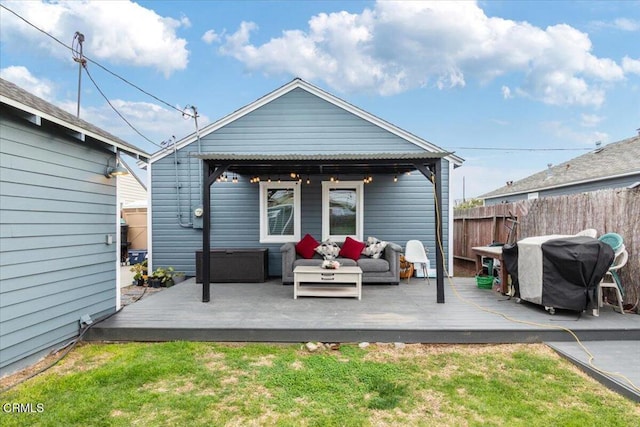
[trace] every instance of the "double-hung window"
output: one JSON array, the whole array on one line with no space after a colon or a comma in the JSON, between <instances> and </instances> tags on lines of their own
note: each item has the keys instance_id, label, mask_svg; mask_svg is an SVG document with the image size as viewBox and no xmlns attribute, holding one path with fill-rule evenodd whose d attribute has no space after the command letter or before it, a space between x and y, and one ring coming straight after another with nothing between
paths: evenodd
<instances>
[{"instance_id":1,"label":"double-hung window","mask_svg":"<svg viewBox=\"0 0 640 427\"><path fill-rule=\"evenodd\" d=\"M260 182L260 243L282 243L300 240L301 221L300 194L300 187L298 182L288 182L274 183Z\"/></svg>"},{"instance_id":2,"label":"double-hung window","mask_svg":"<svg viewBox=\"0 0 640 427\"><path fill-rule=\"evenodd\" d=\"M358 240L363 240L363 231L364 191L363 182L359 181L352 181L338 182L324 181L322 184L322 240L331 239L335 241L344 241L348 236Z\"/></svg>"}]
</instances>

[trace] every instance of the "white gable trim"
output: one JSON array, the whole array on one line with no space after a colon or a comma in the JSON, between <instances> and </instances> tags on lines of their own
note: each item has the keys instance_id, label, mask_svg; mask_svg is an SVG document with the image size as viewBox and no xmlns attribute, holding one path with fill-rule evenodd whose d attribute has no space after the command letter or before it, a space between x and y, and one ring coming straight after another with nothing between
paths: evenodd
<instances>
[{"instance_id":1,"label":"white gable trim","mask_svg":"<svg viewBox=\"0 0 640 427\"><path fill-rule=\"evenodd\" d=\"M200 131L200 138L209 134L248 114L295 89L300 88L336 106L361 118L427 151L442 152L441 148L434 145L367 112L299 78L297 78L289 83L238 110L207 126ZM194 133L177 142L176 148L180 149L196 141L198 136ZM152 155L150 160L151 164L171 154L173 150L162 150ZM463 159L453 154L444 158L458 166L462 164Z\"/></svg>"}]
</instances>

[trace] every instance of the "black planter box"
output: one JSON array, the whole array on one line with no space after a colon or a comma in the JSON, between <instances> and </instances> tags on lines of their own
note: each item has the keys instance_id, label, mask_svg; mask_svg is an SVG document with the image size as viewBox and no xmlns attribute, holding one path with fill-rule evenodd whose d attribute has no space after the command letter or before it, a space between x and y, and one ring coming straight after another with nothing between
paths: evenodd
<instances>
[{"instance_id":1,"label":"black planter box","mask_svg":"<svg viewBox=\"0 0 640 427\"><path fill-rule=\"evenodd\" d=\"M252 249L235 248L231 249L212 249L210 252L210 283L234 283L245 282L254 283L265 282L268 278L268 249L264 248ZM202 251L196 251L196 283L202 283Z\"/></svg>"}]
</instances>

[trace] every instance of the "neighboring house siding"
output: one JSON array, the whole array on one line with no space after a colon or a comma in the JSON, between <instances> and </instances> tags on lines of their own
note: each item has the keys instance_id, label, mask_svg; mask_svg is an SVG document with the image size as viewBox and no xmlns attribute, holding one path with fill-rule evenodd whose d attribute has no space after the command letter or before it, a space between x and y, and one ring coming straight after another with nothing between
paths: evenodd
<instances>
[{"instance_id":1,"label":"neighboring house siding","mask_svg":"<svg viewBox=\"0 0 640 427\"><path fill-rule=\"evenodd\" d=\"M201 152L231 153L307 154L328 153L423 152L423 149L301 89L296 89L201 139ZM189 275L195 275L195 251L202 247L201 230L191 228L193 208L200 204L202 176L199 161L188 156L198 151L198 141L178 151L177 168L174 153L151 164L152 218L153 235L152 260L154 267L171 265ZM399 176L399 183L393 183L393 175L374 176L373 182L364 186L365 204L364 237L373 236L403 245L410 239L419 239L429 246L431 260L435 257L434 217L432 184L417 171L410 176ZM259 185L247 183L250 177L244 176L237 185L230 182L213 184L211 196L212 202L211 247L265 247L269 249L270 275L281 275L280 244L260 245L259 240ZM302 234L309 233L319 240L321 236L321 180L329 180L329 176L312 176L310 185L301 183L302 211ZM443 212L444 236L448 236L448 162L443 160ZM362 180L362 176L339 175L341 181ZM176 187L179 192L180 203L178 210ZM282 175L282 181L291 178ZM445 250L449 244L445 238Z\"/></svg>"},{"instance_id":2,"label":"neighboring house siding","mask_svg":"<svg viewBox=\"0 0 640 427\"><path fill-rule=\"evenodd\" d=\"M0 344L0 372L14 370L17 365L28 363L30 357L56 346L78 334L80 317L87 313L94 318L115 310L116 218L116 180L104 177L108 159L114 160L114 155L66 137L54 126L36 126L3 112L0 131L1 141L0 190ZM106 235L112 235L114 244L106 245Z\"/></svg>"},{"instance_id":3,"label":"neighboring house siding","mask_svg":"<svg viewBox=\"0 0 640 427\"><path fill-rule=\"evenodd\" d=\"M574 185L545 189L537 192L539 198L563 195L575 194L600 190L605 189L624 188L640 181L640 173L638 174L618 178L595 181ZM488 206L503 203L510 203L528 199L528 193L522 194L506 195L501 197L489 198L485 199L485 205Z\"/></svg>"},{"instance_id":4,"label":"neighboring house siding","mask_svg":"<svg viewBox=\"0 0 640 427\"><path fill-rule=\"evenodd\" d=\"M120 206L135 202L146 202L147 198L147 193L145 189L132 174L117 177L118 182L119 202L122 205Z\"/></svg>"}]
</instances>

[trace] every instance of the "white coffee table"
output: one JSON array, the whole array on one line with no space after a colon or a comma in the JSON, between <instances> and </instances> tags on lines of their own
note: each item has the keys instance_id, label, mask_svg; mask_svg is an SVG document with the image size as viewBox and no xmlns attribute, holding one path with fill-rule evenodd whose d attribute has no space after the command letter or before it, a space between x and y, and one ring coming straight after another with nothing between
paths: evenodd
<instances>
[{"instance_id":1,"label":"white coffee table","mask_svg":"<svg viewBox=\"0 0 640 427\"><path fill-rule=\"evenodd\" d=\"M299 296L334 297L355 297L360 300L362 292L362 271L359 267L343 266L336 269L325 269L315 266L299 266L294 269L294 300Z\"/></svg>"}]
</instances>

